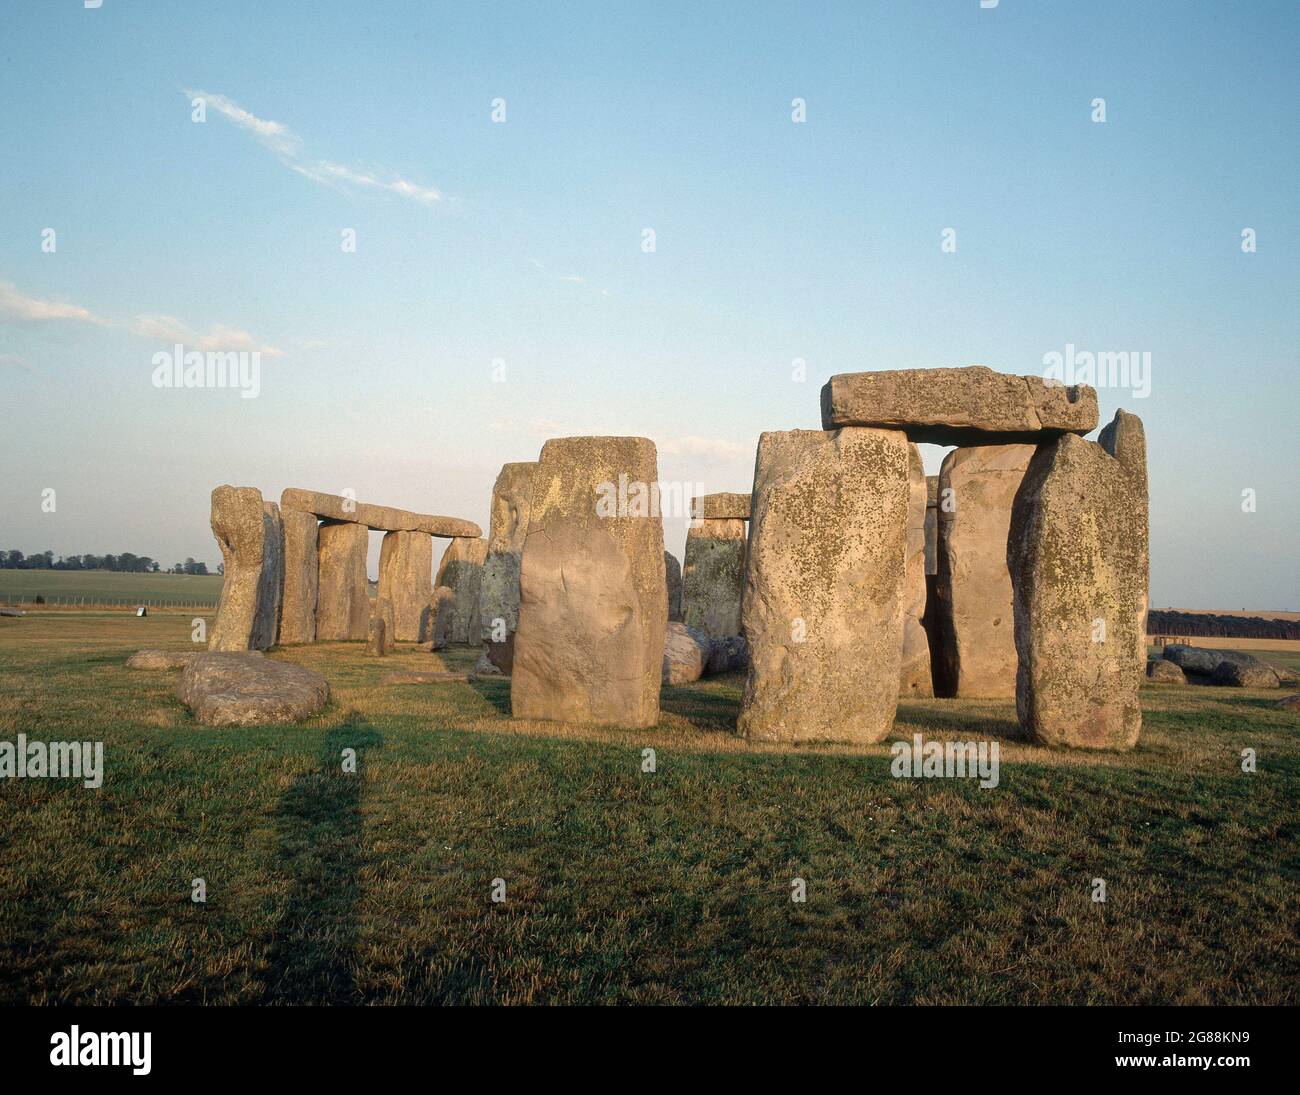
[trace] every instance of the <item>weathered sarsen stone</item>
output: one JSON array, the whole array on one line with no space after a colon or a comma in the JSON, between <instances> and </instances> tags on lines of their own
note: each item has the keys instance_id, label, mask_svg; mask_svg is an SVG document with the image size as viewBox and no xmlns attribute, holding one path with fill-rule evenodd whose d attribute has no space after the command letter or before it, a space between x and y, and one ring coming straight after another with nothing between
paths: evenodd
<instances>
[{"instance_id":1,"label":"weathered sarsen stone","mask_svg":"<svg viewBox=\"0 0 1300 1095\"><path fill-rule=\"evenodd\" d=\"M747 533L744 519L699 519L688 528L682 581L684 622L711 637L740 634L740 629Z\"/></svg>"},{"instance_id":2,"label":"weathered sarsen stone","mask_svg":"<svg viewBox=\"0 0 1300 1095\"><path fill-rule=\"evenodd\" d=\"M667 686L679 686L694 682L704 675L712 652L712 641L701 632L682 623L670 621L667 626L663 656L662 683Z\"/></svg>"},{"instance_id":3,"label":"weathered sarsen stone","mask_svg":"<svg viewBox=\"0 0 1300 1095\"><path fill-rule=\"evenodd\" d=\"M938 498L939 476L927 476L927 505L925 523L925 574L930 575L938 575Z\"/></svg>"},{"instance_id":4,"label":"weathered sarsen stone","mask_svg":"<svg viewBox=\"0 0 1300 1095\"><path fill-rule=\"evenodd\" d=\"M281 507L315 514L323 520L342 521L360 524L372 529L384 531L417 531L440 537L479 537L483 534L476 523L456 518L417 513L395 508L359 502L347 497L288 487L281 495Z\"/></svg>"},{"instance_id":5,"label":"weathered sarsen stone","mask_svg":"<svg viewBox=\"0 0 1300 1095\"><path fill-rule=\"evenodd\" d=\"M744 596L744 631L750 646L750 662L738 725L741 735L757 740L879 742L891 731L897 701L903 640L903 585L909 499L909 448L901 431L848 428L831 432L801 431L763 433L758 446Z\"/></svg>"},{"instance_id":6,"label":"weathered sarsen stone","mask_svg":"<svg viewBox=\"0 0 1300 1095\"><path fill-rule=\"evenodd\" d=\"M1097 427L1098 409L1095 390L1087 385L1063 386L1038 377L1007 375L979 366L852 373L834 375L821 390L823 427L863 426L904 430L912 442L952 445L1039 443L1049 436L1067 433L1084 434Z\"/></svg>"},{"instance_id":7,"label":"weathered sarsen stone","mask_svg":"<svg viewBox=\"0 0 1300 1095\"><path fill-rule=\"evenodd\" d=\"M454 594L450 641L459 644L478 644L480 640L481 592L484 564L488 549L488 541L484 539L457 538L451 541L442 557L437 573L436 585L451 588Z\"/></svg>"},{"instance_id":8,"label":"weathered sarsen stone","mask_svg":"<svg viewBox=\"0 0 1300 1095\"><path fill-rule=\"evenodd\" d=\"M941 694L964 698L1010 698L1016 695L1017 664L1011 578L1006 561L1012 506L1035 450L1033 445L962 447L947 454L941 468L939 489L942 502L938 509L939 537L936 615L939 643Z\"/></svg>"},{"instance_id":9,"label":"weathered sarsen stone","mask_svg":"<svg viewBox=\"0 0 1300 1095\"><path fill-rule=\"evenodd\" d=\"M320 525L318 536L319 574L316 619L316 638L322 641L345 640L366 640L370 610L367 589L366 563L368 546L368 531L365 525L343 522L326 521Z\"/></svg>"},{"instance_id":10,"label":"weathered sarsen stone","mask_svg":"<svg viewBox=\"0 0 1300 1095\"><path fill-rule=\"evenodd\" d=\"M692 497L692 517L698 520L749 520L751 512L751 497L750 493L721 492Z\"/></svg>"},{"instance_id":11,"label":"weathered sarsen stone","mask_svg":"<svg viewBox=\"0 0 1300 1095\"><path fill-rule=\"evenodd\" d=\"M681 568L675 556L665 550L664 557L668 603L668 622L682 622L684 618L683 593Z\"/></svg>"},{"instance_id":12,"label":"weathered sarsen stone","mask_svg":"<svg viewBox=\"0 0 1300 1095\"><path fill-rule=\"evenodd\" d=\"M382 610L373 615L369 619L366 654L373 656L385 656L392 652L393 646L389 634L387 620Z\"/></svg>"},{"instance_id":13,"label":"weathered sarsen stone","mask_svg":"<svg viewBox=\"0 0 1300 1095\"><path fill-rule=\"evenodd\" d=\"M284 540L284 586L278 642L282 644L309 643L315 640L318 581L318 521L314 514L292 510L281 510Z\"/></svg>"},{"instance_id":14,"label":"weathered sarsen stone","mask_svg":"<svg viewBox=\"0 0 1300 1095\"><path fill-rule=\"evenodd\" d=\"M649 505L649 493L658 479L655 446L649 439L633 437L574 437L549 440L543 447L532 485L531 518L522 560L519 622L515 642L511 697L513 714L520 718L555 719L646 727L657 724L667 608L662 519ZM611 500L622 475L632 485L627 506Z\"/></svg>"},{"instance_id":15,"label":"weathered sarsen stone","mask_svg":"<svg viewBox=\"0 0 1300 1095\"><path fill-rule=\"evenodd\" d=\"M211 528L222 552L224 580L216 619L210 632L208 646L212 651L244 651L269 647L275 640L274 622L278 607L277 562L280 549L276 536L277 524L265 508L260 492L254 488L223 485L213 489L211 500Z\"/></svg>"},{"instance_id":16,"label":"weathered sarsen stone","mask_svg":"<svg viewBox=\"0 0 1300 1095\"><path fill-rule=\"evenodd\" d=\"M422 532L398 531L386 533L382 539L377 597L390 605L388 641L393 642L414 642L429 641L432 636L432 614L430 602L433 587L432 568L433 543L430 534ZM453 545L461 541L453 540Z\"/></svg>"},{"instance_id":17,"label":"weathered sarsen stone","mask_svg":"<svg viewBox=\"0 0 1300 1095\"><path fill-rule=\"evenodd\" d=\"M506 675L512 671L515 632L518 624L520 571L524 541L528 531L532 479L537 462L516 462L503 465L494 485L492 498L488 550L483 566L480 594L480 633L488 660Z\"/></svg>"},{"instance_id":18,"label":"weathered sarsen stone","mask_svg":"<svg viewBox=\"0 0 1300 1095\"><path fill-rule=\"evenodd\" d=\"M456 597L454 589L444 586L436 586L432 593L430 604L433 620L433 627L431 649L437 651L451 644L454 631Z\"/></svg>"},{"instance_id":19,"label":"weathered sarsen stone","mask_svg":"<svg viewBox=\"0 0 1300 1095\"><path fill-rule=\"evenodd\" d=\"M929 642L923 622L927 597L926 574L926 522L928 491L920 450L913 444L909 444L909 493L903 599L904 625L899 687L900 697L928 697L933 694Z\"/></svg>"},{"instance_id":20,"label":"weathered sarsen stone","mask_svg":"<svg viewBox=\"0 0 1300 1095\"><path fill-rule=\"evenodd\" d=\"M324 677L316 671L263 656L255 652L204 652L191 660L182 673L177 688L177 697L191 709L197 723L216 726L236 726L293 722L313 716L325 706L329 696L329 687Z\"/></svg>"},{"instance_id":21,"label":"weathered sarsen stone","mask_svg":"<svg viewBox=\"0 0 1300 1095\"><path fill-rule=\"evenodd\" d=\"M264 543L263 561L259 581L257 613L255 617L251 648L264 651L275 644L279 632L284 576L284 531L279 509L275 502L263 501Z\"/></svg>"},{"instance_id":22,"label":"weathered sarsen stone","mask_svg":"<svg viewBox=\"0 0 1300 1095\"><path fill-rule=\"evenodd\" d=\"M1148 563L1147 485L1144 430L1139 418L1120 410L1095 443L1068 434L1038 448L1014 502L1008 544L1008 562L1012 580L1016 647L1018 652L1017 709L1023 727L1039 743L1084 748L1129 749L1136 743L1142 726L1138 692L1145 664Z\"/></svg>"}]
</instances>

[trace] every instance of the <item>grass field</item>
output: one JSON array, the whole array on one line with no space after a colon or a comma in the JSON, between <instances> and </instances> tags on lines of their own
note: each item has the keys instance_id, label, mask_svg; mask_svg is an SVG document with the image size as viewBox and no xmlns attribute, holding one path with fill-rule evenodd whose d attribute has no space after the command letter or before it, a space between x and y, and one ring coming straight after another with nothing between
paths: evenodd
<instances>
[{"instance_id":1,"label":"grass field","mask_svg":"<svg viewBox=\"0 0 1300 1095\"><path fill-rule=\"evenodd\" d=\"M706 1002L977 1003L1297 1003L1300 901L1300 726L1272 692L1185 686L1144 688L1144 737L1132 755L1071 755L1020 743L1011 702L914 701L899 708L897 737L992 738L1002 743L1000 786L982 791L974 781L892 779L887 750L754 748L732 736L741 680L731 676L665 692L662 724L652 732L509 721L509 682L383 687L378 678L397 668L467 668L475 653L464 648L440 657L410 646L388 659L367 659L361 644L317 644L272 655L325 671L334 692L328 710L299 728L200 728L173 697L177 673L126 670L124 659L139 647L190 648L188 614L60 613L0 620L0 739L104 740L106 780L98 791L71 780L0 780L0 1003ZM342 749L358 750L360 775L341 774ZM807 880L807 903L790 901L792 878ZM1257 750L1258 772L1241 772L1242 749ZM207 904L189 900L194 877L206 880ZM657 750L657 773L640 771L645 747ZM1091 901L1093 878L1106 879L1107 902ZM493 879L506 880L507 900L489 900ZM1284 652L1272 659L1299 668L1300 657Z\"/></svg>"},{"instance_id":2,"label":"grass field","mask_svg":"<svg viewBox=\"0 0 1300 1095\"><path fill-rule=\"evenodd\" d=\"M108 601L121 603L166 600L180 602L210 602L214 605L220 597L223 579L220 575L192 576L188 575L135 573L105 571L7 570L0 570L0 604L31 603L37 595L44 596L47 602L83 598L90 602Z\"/></svg>"}]
</instances>

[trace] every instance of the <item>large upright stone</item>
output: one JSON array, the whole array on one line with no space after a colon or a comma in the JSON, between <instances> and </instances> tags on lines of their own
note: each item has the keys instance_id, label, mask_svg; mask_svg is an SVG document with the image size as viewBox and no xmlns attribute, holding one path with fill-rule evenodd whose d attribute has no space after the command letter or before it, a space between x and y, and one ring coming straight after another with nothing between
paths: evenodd
<instances>
[{"instance_id":1,"label":"large upright stone","mask_svg":"<svg viewBox=\"0 0 1300 1095\"><path fill-rule=\"evenodd\" d=\"M905 435L898 431L848 428L832 432L800 431L763 433L757 451L749 552L746 564L743 627L750 646L750 662L738 725L740 734L757 740L879 742L890 732L896 708L903 641L903 591L909 499L909 450Z\"/></svg>"},{"instance_id":2,"label":"large upright stone","mask_svg":"<svg viewBox=\"0 0 1300 1095\"><path fill-rule=\"evenodd\" d=\"M284 535L284 589L278 642L282 644L313 642L316 636L316 607L318 588L318 522L314 514L291 510L281 510Z\"/></svg>"},{"instance_id":3,"label":"large upright stone","mask_svg":"<svg viewBox=\"0 0 1300 1095\"><path fill-rule=\"evenodd\" d=\"M684 620L683 592L681 568L675 556L665 550L664 556L668 602L668 622L680 622Z\"/></svg>"},{"instance_id":4,"label":"large upright stone","mask_svg":"<svg viewBox=\"0 0 1300 1095\"><path fill-rule=\"evenodd\" d=\"M450 642L458 644L478 644L480 640L481 591L484 565L488 549L488 540L459 538L451 541L442 557L437 573L436 585L451 588L454 595L451 625Z\"/></svg>"},{"instance_id":5,"label":"large upright stone","mask_svg":"<svg viewBox=\"0 0 1300 1095\"><path fill-rule=\"evenodd\" d=\"M483 566L480 596L480 633L488 660L506 675L512 671L515 632L518 624L520 572L523 547L529 524L532 479L537 462L518 462L504 464L493 487L488 550Z\"/></svg>"},{"instance_id":6,"label":"large upright stone","mask_svg":"<svg viewBox=\"0 0 1300 1095\"><path fill-rule=\"evenodd\" d=\"M983 366L837 374L821 389L823 428L854 426L902 429L912 442L954 445L1037 443L1057 434L1085 434L1097 426L1098 410L1095 389L1086 385L1064 386L1033 376L1017 376L999 373Z\"/></svg>"},{"instance_id":7,"label":"large upright stone","mask_svg":"<svg viewBox=\"0 0 1300 1095\"><path fill-rule=\"evenodd\" d=\"M899 686L900 697L928 697L933 694L929 642L924 624L927 596L926 571L926 528L928 493L927 482L920 452L916 445L909 444L909 486L903 600L904 624Z\"/></svg>"},{"instance_id":8,"label":"large upright stone","mask_svg":"<svg viewBox=\"0 0 1300 1095\"><path fill-rule=\"evenodd\" d=\"M946 454L940 473L940 493L945 501L938 509L940 547L936 593L941 666L937 675L942 695L966 698L1010 698L1016 695L1017 658L1007 546L1012 506L1035 450L1032 445L963 447Z\"/></svg>"},{"instance_id":9,"label":"large upright stone","mask_svg":"<svg viewBox=\"0 0 1300 1095\"><path fill-rule=\"evenodd\" d=\"M387 601L390 607L390 625L386 638L391 642L412 642L429 641L432 637L432 613L430 602L433 587L432 570L432 537L428 533L412 531L387 532L382 539L379 568L378 599Z\"/></svg>"},{"instance_id":10,"label":"large upright stone","mask_svg":"<svg viewBox=\"0 0 1300 1095\"><path fill-rule=\"evenodd\" d=\"M927 492L927 504L925 522L925 573L929 576L938 574L938 494L939 476L926 476Z\"/></svg>"},{"instance_id":11,"label":"large upright stone","mask_svg":"<svg viewBox=\"0 0 1300 1095\"><path fill-rule=\"evenodd\" d=\"M278 505L274 502L263 501L264 543L263 562L259 580L258 603L251 643L253 649L264 650L274 645L279 632L284 576L284 539L283 526Z\"/></svg>"},{"instance_id":12,"label":"large upright stone","mask_svg":"<svg viewBox=\"0 0 1300 1095\"><path fill-rule=\"evenodd\" d=\"M682 579L684 622L712 638L740 634L741 614L747 534L745 521L741 519L710 519L696 520L688 529Z\"/></svg>"},{"instance_id":13,"label":"large upright stone","mask_svg":"<svg viewBox=\"0 0 1300 1095\"><path fill-rule=\"evenodd\" d=\"M370 612L367 585L366 565L368 545L368 530L366 526L349 522L324 521L320 526L318 536L319 575L316 620L317 639L322 641L343 640L363 640L367 638Z\"/></svg>"},{"instance_id":14,"label":"large upright stone","mask_svg":"<svg viewBox=\"0 0 1300 1095\"><path fill-rule=\"evenodd\" d=\"M1137 691L1143 676L1148 578L1147 488L1144 432L1140 419L1120 410L1096 443L1067 435L1037 449L1014 503L1008 544L1018 657L1017 708L1022 725L1038 743L1086 748L1130 749L1138 739L1142 721Z\"/></svg>"},{"instance_id":15,"label":"large upright stone","mask_svg":"<svg viewBox=\"0 0 1300 1095\"><path fill-rule=\"evenodd\" d=\"M254 488L223 485L214 489L211 496L211 528L222 552L224 580L216 618L209 636L209 650L235 652L269 647L275 642L275 621L279 605L280 544L277 537L278 523L264 505L260 492Z\"/></svg>"},{"instance_id":16,"label":"large upright stone","mask_svg":"<svg viewBox=\"0 0 1300 1095\"><path fill-rule=\"evenodd\" d=\"M657 724L667 608L662 521L647 503L658 478L655 446L649 439L633 437L575 437L550 440L544 444L533 481L530 522L522 560L519 622L515 642L511 697L515 717L557 719L641 727ZM621 475L630 485L628 505L616 505Z\"/></svg>"}]
</instances>

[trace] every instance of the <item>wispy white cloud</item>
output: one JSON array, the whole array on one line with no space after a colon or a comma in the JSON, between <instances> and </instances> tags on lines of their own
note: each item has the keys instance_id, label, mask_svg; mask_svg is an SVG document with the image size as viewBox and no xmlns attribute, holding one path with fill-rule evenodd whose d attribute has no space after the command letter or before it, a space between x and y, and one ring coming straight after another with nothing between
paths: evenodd
<instances>
[{"instance_id":1,"label":"wispy white cloud","mask_svg":"<svg viewBox=\"0 0 1300 1095\"><path fill-rule=\"evenodd\" d=\"M85 308L72 303L38 298L23 294L12 282L0 282L0 316L26 322L38 322L67 320L108 326L108 321L97 316Z\"/></svg>"},{"instance_id":2,"label":"wispy white cloud","mask_svg":"<svg viewBox=\"0 0 1300 1095\"><path fill-rule=\"evenodd\" d=\"M198 98L239 127L251 133L265 147L276 155L286 167L311 180L326 185L340 184L383 190L425 205L433 205L445 201L445 196L437 189L416 183L399 175L383 175L332 160L315 158L306 154L301 138L282 123L256 116L225 96L198 90L187 90L183 93L192 100Z\"/></svg>"},{"instance_id":3,"label":"wispy white cloud","mask_svg":"<svg viewBox=\"0 0 1300 1095\"><path fill-rule=\"evenodd\" d=\"M125 322L104 318L77 304L34 297L20 291L10 282L0 282L0 319L29 323L74 322L125 330L144 338L172 343L182 343L194 350L257 351L268 357L281 356L282 351L274 346L261 343L246 330L219 324L214 325L205 333L198 332L174 317L162 315L141 315L130 321Z\"/></svg>"},{"instance_id":4,"label":"wispy white cloud","mask_svg":"<svg viewBox=\"0 0 1300 1095\"><path fill-rule=\"evenodd\" d=\"M159 315L137 317L131 327L132 331L142 337L174 343L182 343L188 348L203 351L256 351L267 357L281 357L282 351L273 346L260 343L248 331L216 324L206 333L199 333L174 317Z\"/></svg>"},{"instance_id":5,"label":"wispy white cloud","mask_svg":"<svg viewBox=\"0 0 1300 1095\"><path fill-rule=\"evenodd\" d=\"M557 275L550 273L545 265L535 258L528 258L530 263L546 276L561 282L583 286L588 285L587 278L579 274ZM593 290L606 297L612 296L607 288L598 288L591 286Z\"/></svg>"}]
</instances>

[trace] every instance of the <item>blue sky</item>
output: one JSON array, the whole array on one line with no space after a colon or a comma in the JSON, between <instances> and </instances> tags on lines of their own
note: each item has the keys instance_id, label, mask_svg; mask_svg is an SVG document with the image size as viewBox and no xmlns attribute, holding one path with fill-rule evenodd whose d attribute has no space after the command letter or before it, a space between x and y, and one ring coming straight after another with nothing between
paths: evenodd
<instances>
[{"instance_id":1,"label":"blue sky","mask_svg":"<svg viewBox=\"0 0 1300 1095\"><path fill-rule=\"evenodd\" d=\"M207 524L209 490L220 482L257 486L271 499L291 484L486 522L490 486L502 461L534 459L545 437L575 433L644 434L659 443L661 477L746 491L761 430L818 427L818 387L832 372L982 363L1010 373L1042 373L1044 354L1065 349L1151 352L1152 393L1101 389L1103 420L1122 405L1145 419L1150 447L1153 606L1298 609L1300 321L1297 214L1300 6L1293 3L914 3L823 5L530 5L151 3L105 0L97 11L69 1L7 4L0 15L0 384L4 405L1 546L62 553L130 550L162 559L219 557ZM261 395L154 388L152 354L175 343L264 350ZM207 122L191 122L191 92L207 96ZM1244 227L1256 229L1258 251L1241 251ZM806 100L807 122L790 121L794 98ZM45 487L57 490L57 511L41 512ZM679 557L685 523L665 530ZM940 250L943 229L956 230L956 252ZM1241 512L1245 488L1257 491L1256 512ZM490 119L496 97L506 99L505 124ZM792 381L793 359L807 361L807 381ZM1091 121L1096 97L1106 99L1106 122ZM346 228L357 232L355 254L339 246ZM656 251L642 251L642 229L654 228ZM40 247L47 227L57 231L57 252Z\"/></svg>"}]
</instances>

